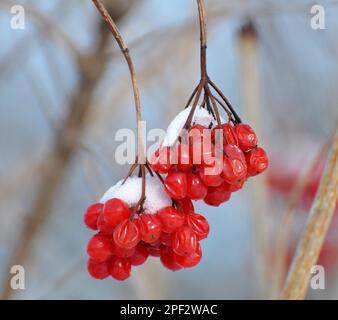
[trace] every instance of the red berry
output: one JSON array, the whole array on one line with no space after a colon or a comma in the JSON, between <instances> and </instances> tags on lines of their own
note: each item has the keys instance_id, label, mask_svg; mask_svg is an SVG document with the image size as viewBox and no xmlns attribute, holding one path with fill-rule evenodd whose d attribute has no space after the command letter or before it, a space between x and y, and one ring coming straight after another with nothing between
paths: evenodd
<instances>
[{"instance_id":1,"label":"red berry","mask_svg":"<svg viewBox=\"0 0 338 320\"><path fill-rule=\"evenodd\" d=\"M192 163L198 167L200 167L204 165L212 165L215 158L216 152L216 148L214 144L209 140L205 138L204 140L200 142L196 142L190 145L190 156L192 160Z\"/></svg>"},{"instance_id":2,"label":"red berry","mask_svg":"<svg viewBox=\"0 0 338 320\"><path fill-rule=\"evenodd\" d=\"M178 210L185 213L193 213L195 211L194 206L192 202L189 198L185 198L181 200L177 200L176 202Z\"/></svg>"},{"instance_id":3,"label":"red berry","mask_svg":"<svg viewBox=\"0 0 338 320\"><path fill-rule=\"evenodd\" d=\"M249 153L246 154L246 158L248 169L248 174L252 176L254 176L261 173L267 169L269 162L267 155L264 149L259 147L252 149Z\"/></svg>"},{"instance_id":4,"label":"red berry","mask_svg":"<svg viewBox=\"0 0 338 320\"><path fill-rule=\"evenodd\" d=\"M162 246L160 250L160 260L164 266L170 270L175 271L176 271L183 268L182 267L176 263L176 256L172 249L169 247Z\"/></svg>"},{"instance_id":5,"label":"red berry","mask_svg":"<svg viewBox=\"0 0 338 320\"><path fill-rule=\"evenodd\" d=\"M222 128L216 127L212 130L212 134L213 142L214 140L217 144L219 143L223 143L224 147L228 144L231 144L238 145L238 140L233 126L229 123L224 123L226 124L222 124Z\"/></svg>"},{"instance_id":6,"label":"red berry","mask_svg":"<svg viewBox=\"0 0 338 320\"><path fill-rule=\"evenodd\" d=\"M176 157L177 169L180 171L189 171L191 170L193 166L192 164L192 160L190 157L190 149L188 144L178 144L176 152Z\"/></svg>"},{"instance_id":7,"label":"red berry","mask_svg":"<svg viewBox=\"0 0 338 320\"><path fill-rule=\"evenodd\" d=\"M224 181L221 175L223 168L222 162L217 158L215 158L213 164L209 166L205 166L199 171L199 175L204 185L210 187L215 187L221 185Z\"/></svg>"},{"instance_id":8,"label":"red berry","mask_svg":"<svg viewBox=\"0 0 338 320\"><path fill-rule=\"evenodd\" d=\"M232 158L225 158L224 160L223 173L224 180L230 184L238 185L239 184L244 180L246 179L247 173L247 167L246 162L245 162L240 159L235 157L230 157Z\"/></svg>"},{"instance_id":9,"label":"red berry","mask_svg":"<svg viewBox=\"0 0 338 320\"><path fill-rule=\"evenodd\" d=\"M177 263L181 266L185 268L191 268L196 266L201 260L202 256L202 251L201 246L198 242L196 249L187 256L182 256L178 255L177 254L175 258Z\"/></svg>"},{"instance_id":10,"label":"red berry","mask_svg":"<svg viewBox=\"0 0 338 320\"><path fill-rule=\"evenodd\" d=\"M138 218L138 223L140 230L141 235L141 239L145 242L149 243L153 243L157 241L160 237L162 232L162 226L161 222L156 215L152 214L141 214L139 220Z\"/></svg>"},{"instance_id":11,"label":"red berry","mask_svg":"<svg viewBox=\"0 0 338 320\"><path fill-rule=\"evenodd\" d=\"M183 225L185 221L185 214L176 209L172 207L165 207L158 211L157 215L160 220L162 223L162 228L163 232L170 233L172 233Z\"/></svg>"},{"instance_id":12,"label":"red berry","mask_svg":"<svg viewBox=\"0 0 338 320\"><path fill-rule=\"evenodd\" d=\"M88 207L84 215L84 222L87 227L93 230L97 230L97 222L99 217L102 212L103 208L103 204L99 203L97 203Z\"/></svg>"},{"instance_id":13,"label":"red berry","mask_svg":"<svg viewBox=\"0 0 338 320\"><path fill-rule=\"evenodd\" d=\"M123 201L119 199L115 198L114 198L107 201L104 206L103 212L104 220L108 223L114 227L116 226L123 221L129 218L130 216L130 211L128 205Z\"/></svg>"},{"instance_id":14,"label":"red berry","mask_svg":"<svg viewBox=\"0 0 338 320\"><path fill-rule=\"evenodd\" d=\"M136 246L136 247L134 255L130 258L131 264L135 266L142 265L147 259L149 255L149 253L147 249L144 244L140 243Z\"/></svg>"},{"instance_id":15,"label":"red berry","mask_svg":"<svg viewBox=\"0 0 338 320\"><path fill-rule=\"evenodd\" d=\"M242 150L237 146L233 144L229 144L225 146L224 151L224 152L228 158L233 158L231 157L238 158L244 162L245 160L245 156Z\"/></svg>"},{"instance_id":16,"label":"red berry","mask_svg":"<svg viewBox=\"0 0 338 320\"><path fill-rule=\"evenodd\" d=\"M192 231L196 234L197 238L197 240L201 240L207 237L209 233L209 228L210 230L209 224L206 218L201 215L196 213L192 213L192 214L187 215L186 219L187 223L187 226L191 228Z\"/></svg>"},{"instance_id":17,"label":"red berry","mask_svg":"<svg viewBox=\"0 0 338 320\"><path fill-rule=\"evenodd\" d=\"M184 255L186 256L193 252L196 248L197 244L197 239L196 235L192 230L191 228L187 227L182 227L174 233L172 237L172 247L174 252L179 255Z\"/></svg>"},{"instance_id":18,"label":"red berry","mask_svg":"<svg viewBox=\"0 0 338 320\"><path fill-rule=\"evenodd\" d=\"M186 174L182 172L170 172L167 176L164 181L164 184L166 191L171 198L179 200L185 198L187 194L187 183Z\"/></svg>"},{"instance_id":19,"label":"red berry","mask_svg":"<svg viewBox=\"0 0 338 320\"><path fill-rule=\"evenodd\" d=\"M88 272L93 278L98 279L104 279L108 277L109 275L108 266L107 262L102 262L98 263L94 260L93 259L89 259L87 264L87 268Z\"/></svg>"},{"instance_id":20,"label":"red berry","mask_svg":"<svg viewBox=\"0 0 338 320\"><path fill-rule=\"evenodd\" d=\"M108 263L108 267L110 275L115 279L121 281L125 280L130 277L131 271L131 263L129 259L126 259L117 257L113 257Z\"/></svg>"},{"instance_id":21,"label":"red berry","mask_svg":"<svg viewBox=\"0 0 338 320\"><path fill-rule=\"evenodd\" d=\"M129 220L125 220L118 225L115 230L113 236L114 241L119 247L127 249L130 249L136 246L140 240L141 235L139 229L135 223Z\"/></svg>"},{"instance_id":22,"label":"red berry","mask_svg":"<svg viewBox=\"0 0 338 320\"><path fill-rule=\"evenodd\" d=\"M257 145L257 137L255 133L252 128L249 125L241 123L235 126L235 131L238 138L239 146L243 151L247 151L253 148Z\"/></svg>"},{"instance_id":23,"label":"red berry","mask_svg":"<svg viewBox=\"0 0 338 320\"><path fill-rule=\"evenodd\" d=\"M118 257L123 258L129 258L134 255L135 251L135 247L128 249L119 247L112 238L113 250L113 254Z\"/></svg>"},{"instance_id":24,"label":"red berry","mask_svg":"<svg viewBox=\"0 0 338 320\"><path fill-rule=\"evenodd\" d=\"M167 233L163 232L161 235L160 240L162 245L163 244L165 246L171 246L172 239L172 235L171 233Z\"/></svg>"},{"instance_id":25,"label":"red berry","mask_svg":"<svg viewBox=\"0 0 338 320\"><path fill-rule=\"evenodd\" d=\"M218 207L221 204L228 200L229 200L231 193L226 191L220 190L219 191L219 187L215 188L209 188L206 197L204 198L204 202L209 205Z\"/></svg>"},{"instance_id":26,"label":"red berry","mask_svg":"<svg viewBox=\"0 0 338 320\"><path fill-rule=\"evenodd\" d=\"M191 174L187 174L187 197L191 199L192 200L198 200L202 199L206 196L207 192L207 188L203 183L198 175L190 173Z\"/></svg>"},{"instance_id":27,"label":"red berry","mask_svg":"<svg viewBox=\"0 0 338 320\"><path fill-rule=\"evenodd\" d=\"M156 257L160 257L160 254L161 244L156 244L158 245L148 245L147 248L148 251L150 256Z\"/></svg>"},{"instance_id":28,"label":"red berry","mask_svg":"<svg viewBox=\"0 0 338 320\"><path fill-rule=\"evenodd\" d=\"M111 241L105 236L99 234L95 234L89 241L87 245L87 254L94 260L98 262L103 262L109 259L112 255L113 251L113 247Z\"/></svg>"},{"instance_id":29,"label":"red berry","mask_svg":"<svg viewBox=\"0 0 338 320\"><path fill-rule=\"evenodd\" d=\"M100 233L104 235L112 236L115 228L111 225L107 223L104 219L104 218L103 214L101 214L98 219L97 223L97 227Z\"/></svg>"},{"instance_id":30,"label":"red berry","mask_svg":"<svg viewBox=\"0 0 338 320\"><path fill-rule=\"evenodd\" d=\"M168 147L162 147L155 151L150 161L152 168L156 171L160 173L168 173L172 166L172 153L170 148Z\"/></svg>"},{"instance_id":31,"label":"red berry","mask_svg":"<svg viewBox=\"0 0 338 320\"><path fill-rule=\"evenodd\" d=\"M224 182L221 186L217 187L220 191L221 190L227 192L235 192L239 190L243 187L244 183L244 180L242 180L239 184L235 185L232 185L226 182Z\"/></svg>"}]
</instances>

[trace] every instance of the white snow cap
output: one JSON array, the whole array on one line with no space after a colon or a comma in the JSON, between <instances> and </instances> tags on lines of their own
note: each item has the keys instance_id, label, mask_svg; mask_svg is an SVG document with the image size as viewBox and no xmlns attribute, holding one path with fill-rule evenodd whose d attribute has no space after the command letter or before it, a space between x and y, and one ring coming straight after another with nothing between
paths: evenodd
<instances>
[{"instance_id":1,"label":"white snow cap","mask_svg":"<svg viewBox=\"0 0 338 320\"><path fill-rule=\"evenodd\" d=\"M99 202L104 203L113 198L117 198L122 200L128 204L130 208L131 207L135 206L138 202L141 196L142 188L142 179L137 176L133 176L128 178L126 182L122 185L123 179L110 188L106 192ZM149 211L149 213L155 213L164 207L172 205L172 201L165 191L163 185L159 179L148 174L146 177L146 199L143 206L146 211Z\"/></svg>"},{"instance_id":2,"label":"white snow cap","mask_svg":"<svg viewBox=\"0 0 338 320\"><path fill-rule=\"evenodd\" d=\"M183 128L187 120L192 107L190 106L179 113L172 121L169 125L167 129L166 134L163 141L162 146L173 146L177 140L177 139ZM211 122L213 126L217 124L216 120L213 117L206 109L198 105L196 108L192 121L193 124L199 124L208 127ZM221 118L221 123L225 123L224 119Z\"/></svg>"}]
</instances>

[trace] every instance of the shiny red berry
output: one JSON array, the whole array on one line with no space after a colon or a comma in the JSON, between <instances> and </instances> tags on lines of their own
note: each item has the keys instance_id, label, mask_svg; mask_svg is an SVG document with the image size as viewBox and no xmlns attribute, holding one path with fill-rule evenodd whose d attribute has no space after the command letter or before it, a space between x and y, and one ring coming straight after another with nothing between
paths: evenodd
<instances>
[{"instance_id":1,"label":"shiny red berry","mask_svg":"<svg viewBox=\"0 0 338 320\"><path fill-rule=\"evenodd\" d=\"M196 213L192 213L192 214L187 215L186 220L187 226L196 234L197 238L197 240L201 240L207 237L209 233L210 227L208 222L206 218L201 215Z\"/></svg>"},{"instance_id":2,"label":"shiny red berry","mask_svg":"<svg viewBox=\"0 0 338 320\"><path fill-rule=\"evenodd\" d=\"M204 185L210 187L214 187L218 186L222 184L224 180L222 177L223 164L222 163L217 157L215 160L214 158L214 162L212 165L204 166L198 173Z\"/></svg>"},{"instance_id":3,"label":"shiny red berry","mask_svg":"<svg viewBox=\"0 0 338 320\"><path fill-rule=\"evenodd\" d=\"M242 150L237 146L233 144L229 144L225 146L224 151L225 155L229 158L238 158L242 161L244 162L245 160L245 156Z\"/></svg>"},{"instance_id":4,"label":"shiny red berry","mask_svg":"<svg viewBox=\"0 0 338 320\"><path fill-rule=\"evenodd\" d=\"M171 198L179 200L185 198L187 194L187 183L186 174L182 172L170 172L167 176L164 181L164 185L167 193Z\"/></svg>"},{"instance_id":5,"label":"shiny red berry","mask_svg":"<svg viewBox=\"0 0 338 320\"><path fill-rule=\"evenodd\" d=\"M123 221L129 218L130 216L130 210L127 204L123 201L119 199L115 198L108 200L104 205L103 213L104 219L105 221L114 227L116 226Z\"/></svg>"},{"instance_id":6,"label":"shiny red berry","mask_svg":"<svg viewBox=\"0 0 338 320\"><path fill-rule=\"evenodd\" d=\"M180 171L189 171L191 170L193 166L191 157L190 156L190 149L188 144L183 144L179 143L176 149L176 157L177 169Z\"/></svg>"},{"instance_id":7,"label":"shiny red berry","mask_svg":"<svg viewBox=\"0 0 338 320\"><path fill-rule=\"evenodd\" d=\"M173 234L169 233L162 232L160 239L162 245L163 244L165 246L171 246L172 239L172 235Z\"/></svg>"},{"instance_id":8,"label":"shiny red berry","mask_svg":"<svg viewBox=\"0 0 338 320\"><path fill-rule=\"evenodd\" d=\"M204 202L209 205L218 207L221 204L229 200L231 193L223 190L220 190L219 187L215 187L217 188L209 188L206 197L204 198Z\"/></svg>"},{"instance_id":9,"label":"shiny red berry","mask_svg":"<svg viewBox=\"0 0 338 320\"><path fill-rule=\"evenodd\" d=\"M103 262L107 260L112 256L113 252L113 247L111 241L105 236L99 234L95 234L89 241L87 245L87 252L88 256L97 262Z\"/></svg>"},{"instance_id":10,"label":"shiny red berry","mask_svg":"<svg viewBox=\"0 0 338 320\"><path fill-rule=\"evenodd\" d=\"M180 211L172 207L167 206L158 211L157 215L160 220L162 223L162 228L163 232L170 233L172 233L183 225L185 221L185 214Z\"/></svg>"},{"instance_id":11,"label":"shiny red berry","mask_svg":"<svg viewBox=\"0 0 338 320\"><path fill-rule=\"evenodd\" d=\"M114 255L121 258L129 258L134 255L135 251L135 247L128 249L119 247L112 238L113 251L113 255Z\"/></svg>"},{"instance_id":12,"label":"shiny red berry","mask_svg":"<svg viewBox=\"0 0 338 320\"><path fill-rule=\"evenodd\" d=\"M138 226L133 222L129 220L125 220L118 225L114 231L113 236L114 241L119 247L127 249L131 249L137 245L141 238L140 232Z\"/></svg>"},{"instance_id":13,"label":"shiny red berry","mask_svg":"<svg viewBox=\"0 0 338 320\"><path fill-rule=\"evenodd\" d=\"M179 255L184 255L186 256L193 252L196 248L197 244L197 237L196 235L190 227L182 227L179 229L173 234L172 239L172 247L174 252Z\"/></svg>"},{"instance_id":14,"label":"shiny red berry","mask_svg":"<svg viewBox=\"0 0 338 320\"><path fill-rule=\"evenodd\" d=\"M253 148L257 145L257 138L256 134L252 128L249 125L241 123L235 126L235 131L238 139L239 145L239 146L243 151L247 151Z\"/></svg>"},{"instance_id":15,"label":"shiny red berry","mask_svg":"<svg viewBox=\"0 0 338 320\"><path fill-rule=\"evenodd\" d=\"M149 253L147 249L143 243L139 243L136 247L134 254L131 256L130 260L132 265L136 266L141 265L146 261L149 255Z\"/></svg>"},{"instance_id":16,"label":"shiny red berry","mask_svg":"<svg viewBox=\"0 0 338 320\"><path fill-rule=\"evenodd\" d=\"M246 162L241 160L241 159L234 157L230 157L232 158L225 158L223 164L223 175L224 179L227 183L237 185L241 183L242 181L246 179L247 175L247 166Z\"/></svg>"},{"instance_id":17,"label":"shiny red berry","mask_svg":"<svg viewBox=\"0 0 338 320\"><path fill-rule=\"evenodd\" d=\"M176 202L178 210L185 213L193 213L195 211L194 206L192 202L189 198L185 198L181 200L177 200Z\"/></svg>"},{"instance_id":18,"label":"shiny red berry","mask_svg":"<svg viewBox=\"0 0 338 320\"><path fill-rule=\"evenodd\" d=\"M138 220L138 225L140 229L141 236L141 240L148 243L153 243L157 241L160 237L162 232L162 224L160 220L157 216L158 215L150 214L141 214L139 219Z\"/></svg>"},{"instance_id":19,"label":"shiny red berry","mask_svg":"<svg viewBox=\"0 0 338 320\"><path fill-rule=\"evenodd\" d=\"M160 254L161 244L151 245L148 244L146 247L148 251L150 256L156 257L160 257Z\"/></svg>"},{"instance_id":20,"label":"shiny red berry","mask_svg":"<svg viewBox=\"0 0 338 320\"><path fill-rule=\"evenodd\" d=\"M170 270L175 271L176 271L183 268L182 267L176 263L176 256L172 249L170 247L162 246L160 250L160 260L163 265Z\"/></svg>"},{"instance_id":21,"label":"shiny red berry","mask_svg":"<svg viewBox=\"0 0 338 320\"><path fill-rule=\"evenodd\" d=\"M190 173L188 174L187 175L187 197L191 199L192 200L200 200L204 198L206 196L207 192L207 188L203 183L201 179L198 175Z\"/></svg>"},{"instance_id":22,"label":"shiny red berry","mask_svg":"<svg viewBox=\"0 0 338 320\"><path fill-rule=\"evenodd\" d=\"M125 280L129 278L131 274L131 263L129 259L120 258L115 256L113 258L109 260L108 265L108 269L110 274L115 280L119 280L121 281Z\"/></svg>"},{"instance_id":23,"label":"shiny red berry","mask_svg":"<svg viewBox=\"0 0 338 320\"><path fill-rule=\"evenodd\" d=\"M263 148L257 147L252 150L248 153L246 155L246 160L248 168L248 173L249 175L254 176L259 174L266 170L269 164L268 156Z\"/></svg>"},{"instance_id":24,"label":"shiny red berry","mask_svg":"<svg viewBox=\"0 0 338 320\"><path fill-rule=\"evenodd\" d=\"M212 137L214 142L215 140L215 143L223 143L224 146L228 145L226 144L231 144L238 145L238 140L233 126L229 123L225 123L224 125L223 123L221 128L217 126L212 131Z\"/></svg>"},{"instance_id":25,"label":"shiny red berry","mask_svg":"<svg viewBox=\"0 0 338 320\"><path fill-rule=\"evenodd\" d=\"M103 204L99 203L97 203L88 207L84 215L84 222L87 227L93 230L97 230L97 222L99 217L102 212L103 208Z\"/></svg>"},{"instance_id":26,"label":"shiny red berry","mask_svg":"<svg viewBox=\"0 0 338 320\"><path fill-rule=\"evenodd\" d=\"M101 214L98 219L97 224L97 228L100 233L104 235L112 236L114 231L115 227L114 227L106 222L104 219L104 218L103 214Z\"/></svg>"},{"instance_id":27,"label":"shiny red berry","mask_svg":"<svg viewBox=\"0 0 338 320\"><path fill-rule=\"evenodd\" d=\"M201 261L202 257L202 251L201 246L198 242L196 249L187 256L184 256L176 255L175 259L176 261L176 263L185 268L190 268L194 267Z\"/></svg>"},{"instance_id":28,"label":"shiny red berry","mask_svg":"<svg viewBox=\"0 0 338 320\"><path fill-rule=\"evenodd\" d=\"M93 278L98 279L104 279L108 277L109 275L108 265L107 262L102 262L98 263L94 260L93 259L89 259L87 264L87 268L88 272Z\"/></svg>"},{"instance_id":29,"label":"shiny red berry","mask_svg":"<svg viewBox=\"0 0 338 320\"><path fill-rule=\"evenodd\" d=\"M169 171L172 167L172 152L170 148L168 147L162 147L155 151L155 152L151 158L150 163L153 169L158 172L164 174L169 172Z\"/></svg>"}]
</instances>

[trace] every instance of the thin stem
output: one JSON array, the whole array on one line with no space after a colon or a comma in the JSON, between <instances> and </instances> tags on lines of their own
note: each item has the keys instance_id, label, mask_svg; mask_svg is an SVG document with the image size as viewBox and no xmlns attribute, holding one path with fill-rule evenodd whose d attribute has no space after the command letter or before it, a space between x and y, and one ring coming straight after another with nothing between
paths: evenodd
<instances>
[{"instance_id":1,"label":"thin stem","mask_svg":"<svg viewBox=\"0 0 338 320\"><path fill-rule=\"evenodd\" d=\"M202 81L206 81L208 77L207 74L206 56L207 44L207 31L206 14L204 0L197 0L199 16L200 28L200 41L201 53L200 51L201 59L201 77Z\"/></svg>"},{"instance_id":2,"label":"thin stem","mask_svg":"<svg viewBox=\"0 0 338 320\"><path fill-rule=\"evenodd\" d=\"M223 100L231 111L234 116L237 123L241 123L241 119L240 118L233 107L229 101L217 86L209 79L208 81L209 83L215 90L218 94Z\"/></svg>"},{"instance_id":3,"label":"thin stem","mask_svg":"<svg viewBox=\"0 0 338 320\"><path fill-rule=\"evenodd\" d=\"M132 84L134 95L135 105L137 120L137 134L138 140L137 153L138 157L137 158L138 163L143 164L145 163L145 153L143 143L142 134L141 113L140 96L137 82L135 72L135 70L128 47L125 43L123 38L111 16L100 0L92 0L95 5L100 13L102 17L107 24L114 37L118 44L127 62L129 68Z\"/></svg>"}]
</instances>

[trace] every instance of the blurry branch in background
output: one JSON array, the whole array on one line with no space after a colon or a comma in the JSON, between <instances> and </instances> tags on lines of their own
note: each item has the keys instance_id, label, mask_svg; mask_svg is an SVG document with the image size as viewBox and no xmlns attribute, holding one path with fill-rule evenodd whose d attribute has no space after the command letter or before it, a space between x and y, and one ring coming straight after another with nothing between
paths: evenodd
<instances>
[{"instance_id":1,"label":"blurry branch in background","mask_svg":"<svg viewBox=\"0 0 338 320\"><path fill-rule=\"evenodd\" d=\"M240 63L242 87L242 100L245 116L249 123L254 127L258 137L262 137L262 127L261 123L262 117L261 108L260 89L259 84L261 83L259 75L258 38L258 34L255 25L249 20L241 29L238 35L238 42L240 58ZM269 280L268 278L269 272L268 268L269 240L269 234L270 220L267 214L267 192L265 175L259 177L250 184L254 210L252 218L254 229L255 247L252 253L254 259L256 275L257 276L259 292L257 292L262 298L266 297Z\"/></svg>"},{"instance_id":2,"label":"blurry branch in background","mask_svg":"<svg viewBox=\"0 0 338 320\"><path fill-rule=\"evenodd\" d=\"M67 111L68 113L65 119L57 133L51 152L47 155L44 161L48 165L43 168L40 173L40 179L35 198L31 209L27 212L22 230L18 234L20 235L12 257L9 261L8 271L12 265L18 264L23 265L26 260L30 255L34 238L37 232L44 224L51 210L56 193L70 163L77 149L85 128L87 118L93 107L94 96L95 90L104 74L108 63L107 52L110 42L110 34L101 22L98 32L99 39L96 46L92 53L77 58L80 79L77 88L72 95ZM14 291L9 287L10 277L10 272L5 280L2 296L2 299L10 299ZM127 12L123 11L124 14L115 15L114 11L117 6L110 5L109 8L117 21ZM113 4L114 0L108 3Z\"/></svg>"},{"instance_id":3,"label":"blurry branch in background","mask_svg":"<svg viewBox=\"0 0 338 320\"><path fill-rule=\"evenodd\" d=\"M289 245L291 227L295 213L300 204L305 189L310 180L312 172L315 170L323 153L328 147L328 143L326 143L318 149L314 156L302 170L293 187L290 193L287 203L277 230L276 241L273 252L274 256L273 272L274 276L272 280L271 295L271 299L278 299L280 295L280 291L285 277L287 264L287 256Z\"/></svg>"},{"instance_id":4,"label":"blurry branch in background","mask_svg":"<svg viewBox=\"0 0 338 320\"><path fill-rule=\"evenodd\" d=\"M302 237L298 245L297 250L290 269L282 295L282 299L294 300L297 299L304 299L306 295L311 275L311 268L316 264L331 221L337 204L338 196L338 131L337 129L333 142L329 157L323 173L317 193L313 203L307 223Z\"/></svg>"}]
</instances>

